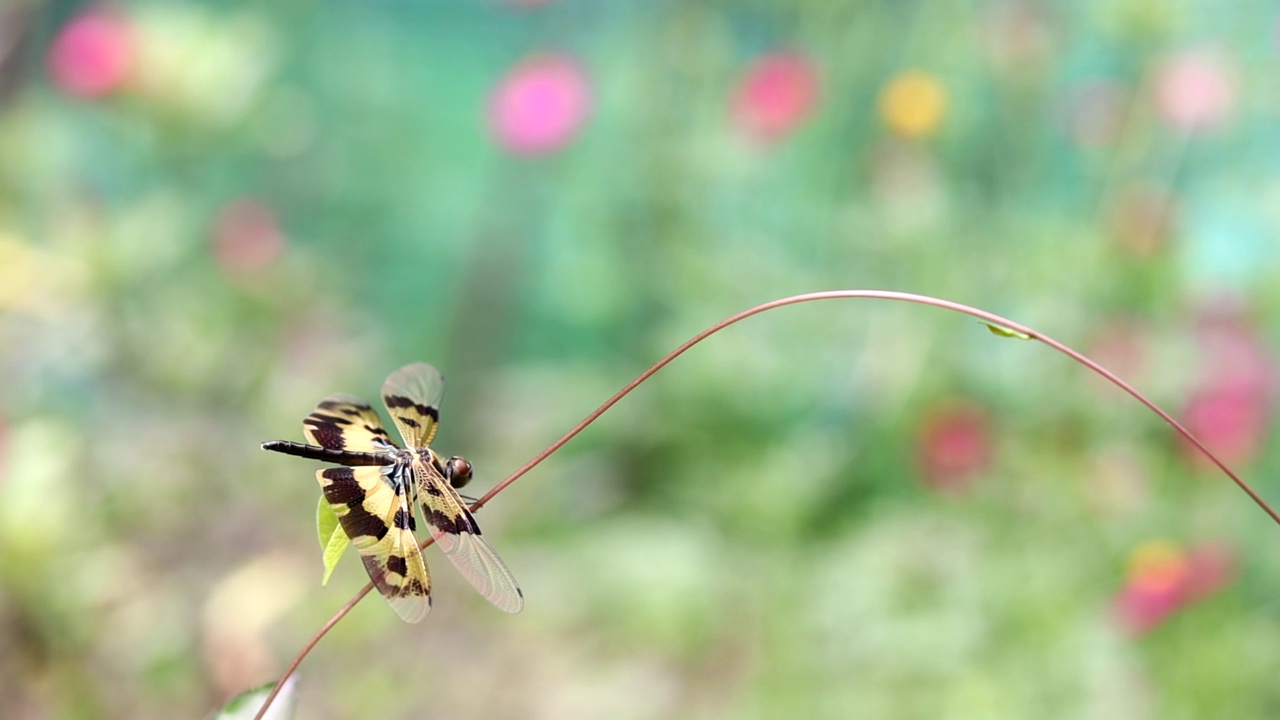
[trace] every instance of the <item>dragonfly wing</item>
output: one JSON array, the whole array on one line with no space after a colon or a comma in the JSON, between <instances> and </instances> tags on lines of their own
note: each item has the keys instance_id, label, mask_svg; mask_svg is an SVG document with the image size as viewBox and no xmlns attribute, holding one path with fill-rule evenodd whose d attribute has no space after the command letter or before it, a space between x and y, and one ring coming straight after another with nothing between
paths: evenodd
<instances>
[{"instance_id":1,"label":"dragonfly wing","mask_svg":"<svg viewBox=\"0 0 1280 720\"><path fill-rule=\"evenodd\" d=\"M389 376L382 389L382 398L407 447L416 448L427 447L435 436L439 420L439 406L444 393L444 377L434 366L422 363L415 363L401 368Z\"/></svg>"},{"instance_id":2,"label":"dragonfly wing","mask_svg":"<svg viewBox=\"0 0 1280 720\"><path fill-rule=\"evenodd\" d=\"M472 586L483 596L501 610L511 613L519 612L523 608L524 600L521 590L508 568L482 537L481 532L473 517L449 483L430 464L419 461L413 465L418 497L435 543Z\"/></svg>"},{"instance_id":3,"label":"dragonfly wing","mask_svg":"<svg viewBox=\"0 0 1280 720\"><path fill-rule=\"evenodd\" d=\"M395 448L377 413L371 405L356 397L343 394L333 394L321 401L315 410L303 420L303 435L312 443L329 449L362 452L377 452Z\"/></svg>"},{"instance_id":4,"label":"dragonfly wing","mask_svg":"<svg viewBox=\"0 0 1280 720\"><path fill-rule=\"evenodd\" d=\"M377 589L401 617L408 622L419 622L430 610L430 578L415 535L416 523L408 497L407 474L397 465L389 476L383 474L383 468L372 466L327 468L317 472L317 478L344 531L351 539Z\"/></svg>"}]
</instances>

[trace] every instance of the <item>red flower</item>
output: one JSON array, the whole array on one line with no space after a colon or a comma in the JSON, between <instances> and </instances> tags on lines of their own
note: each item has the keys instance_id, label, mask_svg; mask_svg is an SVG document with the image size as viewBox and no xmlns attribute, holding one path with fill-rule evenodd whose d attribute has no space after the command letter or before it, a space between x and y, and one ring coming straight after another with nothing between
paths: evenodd
<instances>
[{"instance_id":1,"label":"red flower","mask_svg":"<svg viewBox=\"0 0 1280 720\"><path fill-rule=\"evenodd\" d=\"M85 98L98 98L118 89L125 81L132 67L134 55L134 43L130 27L123 17L99 8L89 10L71 20L56 37L50 49L47 60L50 77L54 84L69 95Z\"/></svg>"},{"instance_id":2,"label":"red flower","mask_svg":"<svg viewBox=\"0 0 1280 720\"><path fill-rule=\"evenodd\" d=\"M988 467L991 453L991 441L987 413L983 408L969 401L952 401L940 405L927 412L918 432L916 444L918 465L927 483L934 488L943 491L961 491L967 488L976 475Z\"/></svg>"},{"instance_id":3,"label":"red flower","mask_svg":"<svg viewBox=\"0 0 1280 720\"><path fill-rule=\"evenodd\" d=\"M770 142L778 140L790 133L811 115L816 104L818 88L817 70L807 58L797 53L780 52L766 55L756 60L746 71L735 90L732 103L732 118L736 124L759 141Z\"/></svg>"}]
</instances>

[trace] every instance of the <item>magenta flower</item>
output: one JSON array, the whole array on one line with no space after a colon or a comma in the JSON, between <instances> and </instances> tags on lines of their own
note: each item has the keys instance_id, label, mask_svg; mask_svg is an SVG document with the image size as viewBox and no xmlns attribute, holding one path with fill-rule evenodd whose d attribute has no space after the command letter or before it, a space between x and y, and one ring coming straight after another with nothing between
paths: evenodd
<instances>
[{"instance_id":1,"label":"magenta flower","mask_svg":"<svg viewBox=\"0 0 1280 720\"><path fill-rule=\"evenodd\" d=\"M1140 545L1130 556L1126 582L1115 598L1114 609L1118 620L1125 629L1134 634L1142 634L1155 628L1175 612L1224 588L1234 580L1234 555L1225 545L1205 544L1187 550L1169 541L1153 540Z\"/></svg>"},{"instance_id":2,"label":"magenta flower","mask_svg":"<svg viewBox=\"0 0 1280 720\"><path fill-rule=\"evenodd\" d=\"M500 83L490 99L489 120L491 129L498 144L508 151L520 156L535 156L548 154L564 147L577 135L591 111L592 97L588 81L579 64L572 57L561 54L541 54L519 62Z\"/></svg>"},{"instance_id":3,"label":"magenta flower","mask_svg":"<svg viewBox=\"0 0 1280 720\"><path fill-rule=\"evenodd\" d=\"M215 258L219 266L230 275L246 275L259 271L273 263L283 253L285 242L284 236L271 209L254 199L241 198L228 203L219 212L214 222L212 239Z\"/></svg>"},{"instance_id":4,"label":"magenta flower","mask_svg":"<svg viewBox=\"0 0 1280 720\"><path fill-rule=\"evenodd\" d=\"M989 466L992 442L986 410L970 401L947 401L927 411L917 434L916 443L917 464L926 482L935 489L947 492L959 492L967 489L975 477Z\"/></svg>"},{"instance_id":5,"label":"magenta flower","mask_svg":"<svg viewBox=\"0 0 1280 720\"><path fill-rule=\"evenodd\" d=\"M817 72L811 61L804 56L793 52L779 52L766 55L758 59L747 69L734 92L731 111L734 123L758 141L767 142L777 141L790 133L811 115L816 105L818 90Z\"/></svg>"},{"instance_id":6,"label":"magenta flower","mask_svg":"<svg viewBox=\"0 0 1280 720\"><path fill-rule=\"evenodd\" d=\"M1155 83L1156 105L1164 120L1178 130L1193 132L1210 130L1220 126L1230 118L1237 104L1237 88L1235 68L1224 55L1210 51L1198 50L1179 54L1165 60L1157 70Z\"/></svg>"},{"instance_id":7,"label":"magenta flower","mask_svg":"<svg viewBox=\"0 0 1280 720\"><path fill-rule=\"evenodd\" d=\"M71 20L56 37L50 49L47 60L50 77L55 86L70 95L88 99L99 98L118 89L125 82L132 67L134 55L134 41L130 27L124 18L113 12L98 8L88 10Z\"/></svg>"},{"instance_id":8,"label":"magenta flower","mask_svg":"<svg viewBox=\"0 0 1280 720\"><path fill-rule=\"evenodd\" d=\"M1123 587L1114 602L1115 613L1122 627L1132 634L1142 634L1155 628L1176 611L1181 605L1181 598L1175 586L1154 585L1132 580Z\"/></svg>"}]
</instances>

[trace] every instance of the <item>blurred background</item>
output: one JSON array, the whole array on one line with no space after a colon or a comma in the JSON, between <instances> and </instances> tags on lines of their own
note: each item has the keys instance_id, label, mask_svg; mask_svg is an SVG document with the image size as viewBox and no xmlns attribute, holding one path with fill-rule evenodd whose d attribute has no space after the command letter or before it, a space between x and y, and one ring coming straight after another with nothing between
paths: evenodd
<instances>
[{"instance_id":1,"label":"blurred background","mask_svg":"<svg viewBox=\"0 0 1280 720\"><path fill-rule=\"evenodd\" d=\"M15 718L202 718L235 692L273 679L312 633L367 580L359 562L347 557L325 588L314 527L317 463L260 452L261 440L301 438L301 419L329 392L375 397L387 373L410 361L434 362L451 379L437 449L475 463L477 495L504 478L680 341L729 314L793 292L864 287L931 293L1006 314L1076 346L1152 395L1270 498L1279 497L1273 421L1280 262L1280 11L1274 3L1179 0L925 2L538 0L228 3L4 0L0 11L0 713ZM776 310L728 330L679 359L478 515L525 590L526 612L508 617L484 603L434 550L435 610L422 625L406 626L375 596L360 604L301 666L299 718L835 718L1256 718L1280 716L1274 661L1280 638L1278 527L1134 401L1041 345L996 338L967 316L881 301L835 301Z\"/></svg>"}]
</instances>

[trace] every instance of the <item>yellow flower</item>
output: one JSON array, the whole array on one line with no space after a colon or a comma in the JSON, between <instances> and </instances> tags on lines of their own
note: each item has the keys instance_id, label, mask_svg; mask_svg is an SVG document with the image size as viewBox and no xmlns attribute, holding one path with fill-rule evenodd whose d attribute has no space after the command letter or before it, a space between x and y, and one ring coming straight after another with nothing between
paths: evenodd
<instances>
[{"instance_id":1,"label":"yellow flower","mask_svg":"<svg viewBox=\"0 0 1280 720\"><path fill-rule=\"evenodd\" d=\"M921 71L907 71L896 76L881 90L878 106L882 121L893 131L908 138L920 138L933 134L941 124L946 114L947 99L945 89L935 77Z\"/></svg>"}]
</instances>

